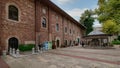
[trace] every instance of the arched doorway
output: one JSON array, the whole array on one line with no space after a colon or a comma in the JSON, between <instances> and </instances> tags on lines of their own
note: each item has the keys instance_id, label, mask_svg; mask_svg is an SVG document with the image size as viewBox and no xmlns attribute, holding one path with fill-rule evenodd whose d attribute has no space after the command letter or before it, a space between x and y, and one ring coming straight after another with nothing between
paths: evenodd
<instances>
[{"instance_id":1,"label":"arched doorway","mask_svg":"<svg viewBox=\"0 0 120 68\"><path fill-rule=\"evenodd\" d=\"M59 47L59 45L60 41L58 39L57 41L57 47Z\"/></svg>"},{"instance_id":2,"label":"arched doorway","mask_svg":"<svg viewBox=\"0 0 120 68\"><path fill-rule=\"evenodd\" d=\"M80 38L77 38L77 42L80 43Z\"/></svg>"},{"instance_id":3,"label":"arched doorway","mask_svg":"<svg viewBox=\"0 0 120 68\"><path fill-rule=\"evenodd\" d=\"M92 39L92 46L96 47L97 46L99 45L99 39L95 38L97 39Z\"/></svg>"},{"instance_id":4,"label":"arched doorway","mask_svg":"<svg viewBox=\"0 0 120 68\"><path fill-rule=\"evenodd\" d=\"M69 46L72 46L72 41L70 39Z\"/></svg>"},{"instance_id":5,"label":"arched doorway","mask_svg":"<svg viewBox=\"0 0 120 68\"><path fill-rule=\"evenodd\" d=\"M9 39L8 42L8 53L11 47L13 50L13 47L16 51L18 48L18 39L14 37L13 37Z\"/></svg>"}]
</instances>

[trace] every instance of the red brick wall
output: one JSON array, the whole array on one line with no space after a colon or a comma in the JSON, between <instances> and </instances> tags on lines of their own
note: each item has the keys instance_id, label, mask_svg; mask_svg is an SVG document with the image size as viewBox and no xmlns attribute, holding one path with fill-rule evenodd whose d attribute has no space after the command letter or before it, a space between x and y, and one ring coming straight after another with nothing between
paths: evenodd
<instances>
[{"instance_id":1,"label":"red brick wall","mask_svg":"<svg viewBox=\"0 0 120 68\"><path fill-rule=\"evenodd\" d=\"M39 43L38 44L42 43L46 41L50 41L48 39L48 34L49 36L48 31L48 27L49 29L48 25L49 21L48 16L48 7L42 4L38 1L37 3L36 1L36 8L37 6L36 11L37 16L36 19L36 24L37 22L36 27L38 33L37 36L39 36ZM46 20L46 24L47 22L46 28L42 27L42 23L40 22L42 22L42 18L45 18ZM46 12L44 14L43 12L43 8L44 8Z\"/></svg>"},{"instance_id":2,"label":"red brick wall","mask_svg":"<svg viewBox=\"0 0 120 68\"><path fill-rule=\"evenodd\" d=\"M34 0L4 0L0 0L0 10L3 10L1 11L0 12L0 32L0 45L4 46L2 47L3 49L6 45L6 49L8 45L8 39L12 37L15 37L19 40L19 44L23 44L27 41L38 41L35 43L39 44L42 43L46 41L56 41L58 38L60 41L60 45L64 44L64 40L68 40L68 43L71 39L71 41L75 41L77 38L81 38L83 33L81 27L77 25L57 12L49 6L43 4L37 0L36 4L36 8L35 7L35 5ZM10 4L15 4L15 5L19 10L19 15L20 17L18 22L10 20L7 18L7 6ZM41 23L42 19L42 18L46 18L47 22L47 27L45 28L43 28ZM59 31L56 31L56 23L60 24L59 25ZM67 33L64 33L64 29L66 25L67 29ZM44 14L43 9L45 9L45 13ZM71 32L72 34L70 34L70 30L71 28ZM73 29L75 32L73 35ZM36 10L36 14L35 11L35 8ZM58 19L56 18L57 16L58 18ZM36 27L36 31L35 29ZM36 40L35 38L36 36ZM36 18L35 16L36 15Z\"/></svg>"},{"instance_id":3,"label":"red brick wall","mask_svg":"<svg viewBox=\"0 0 120 68\"><path fill-rule=\"evenodd\" d=\"M49 6L43 4L39 2L37 2L37 16L38 14L37 19L37 28L38 26L37 30L38 28L38 32L40 36L39 40L40 38L39 42L42 43L46 41L56 41L58 38L60 41L60 45L63 44L64 44L64 40L66 40L71 41L69 40L74 41L76 41L77 38L81 38L81 30L80 30L81 28L77 25L75 24L71 21L66 18L63 17L65 16L63 16L54 10L50 7L47 7ZM41 25L41 21L42 17L45 17L47 20L47 28L40 27L43 25ZM56 23L60 24L59 25L59 31L56 31ZM67 29L67 33L64 33L64 29L66 25ZM43 9L46 9L46 13L43 13ZM74 29L75 33L73 35L73 31ZM70 28L71 30L71 35L70 32ZM56 18L57 16L58 18L58 19Z\"/></svg>"},{"instance_id":4,"label":"red brick wall","mask_svg":"<svg viewBox=\"0 0 120 68\"><path fill-rule=\"evenodd\" d=\"M72 42L77 40L77 38L81 38L80 39L82 38L82 33L81 35L82 32L80 27L72 22L66 19L65 18L64 25L64 30L66 26L67 28L67 33L64 33L64 40L68 40L67 41L69 45L70 39ZM71 30L71 35L70 32L70 28ZM73 31L74 31L74 32L73 33Z\"/></svg>"},{"instance_id":5,"label":"red brick wall","mask_svg":"<svg viewBox=\"0 0 120 68\"><path fill-rule=\"evenodd\" d=\"M5 46L1 45L1 38L2 36L1 37L2 31L2 24L1 26L2 20L2 11L3 13L2 6L2 0L0 0L0 51L2 51L2 48Z\"/></svg>"},{"instance_id":6,"label":"red brick wall","mask_svg":"<svg viewBox=\"0 0 120 68\"><path fill-rule=\"evenodd\" d=\"M38 31L38 32L40 36L40 41L38 42L42 43L46 41L55 41L58 37L60 41L63 42L63 28L62 24L63 26L62 21L62 16L58 13L57 13L49 7L43 4L37 3L37 16L38 14L37 19L37 23L38 25L37 26L39 30ZM45 28L43 28L41 22L43 17L45 17L47 20L47 27ZM60 24L59 25L59 31L56 31L56 23ZM43 13L43 9L46 9L46 13ZM58 20L55 18L58 17Z\"/></svg>"},{"instance_id":7,"label":"red brick wall","mask_svg":"<svg viewBox=\"0 0 120 68\"><path fill-rule=\"evenodd\" d=\"M24 44L26 40L27 41L34 41L35 39L35 13L34 9L35 9L34 5L34 1L30 0L23 0L25 1L21 0L3 0L2 3L1 5L0 3L0 7L2 7L2 13L1 18L2 16L2 21L0 21L2 26L1 28L2 32L1 37L1 45L6 46L7 49L8 43L8 39L12 37L16 37L19 41L19 44ZM18 8L19 12L19 21L14 21L7 18L8 13L7 10L8 12L7 8L9 4L12 5L10 4L14 5Z\"/></svg>"}]
</instances>

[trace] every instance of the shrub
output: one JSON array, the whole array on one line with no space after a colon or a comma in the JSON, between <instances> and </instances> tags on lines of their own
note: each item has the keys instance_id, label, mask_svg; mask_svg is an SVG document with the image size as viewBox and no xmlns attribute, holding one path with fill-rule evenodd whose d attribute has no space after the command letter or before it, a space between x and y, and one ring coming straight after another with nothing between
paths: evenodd
<instances>
[{"instance_id":1,"label":"shrub","mask_svg":"<svg viewBox=\"0 0 120 68\"><path fill-rule=\"evenodd\" d=\"M120 41L119 40L115 40L111 42L113 43L111 44L120 45Z\"/></svg>"},{"instance_id":2,"label":"shrub","mask_svg":"<svg viewBox=\"0 0 120 68\"><path fill-rule=\"evenodd\" d=\"M25 51L31 51L32 49L35 45L36 44L20 44L19 46L19 50L24 52Z\"/></svg>"},{"instance_id":3,"label":"shrub","mask_svg":"<svg viewBox=\"0 0 120 68\"><path fill-rule=\"evenodd\" d=\"M118 36L118 40L120 41L120 36Z\"/></svg>"}]
</instances>

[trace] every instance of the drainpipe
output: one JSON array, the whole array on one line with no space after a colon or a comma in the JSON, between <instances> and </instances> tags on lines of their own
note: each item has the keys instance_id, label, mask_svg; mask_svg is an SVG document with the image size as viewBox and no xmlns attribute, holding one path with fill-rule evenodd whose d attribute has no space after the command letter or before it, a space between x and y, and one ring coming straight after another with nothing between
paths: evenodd
<instances>
[{"instance_id":1,"label":"drainpipe","mask_svg":"<svg viewBox=\"0 0 120 68\"><path fill-rule=\"evenodd\" d=\"M62 29L63 33L62 31L63 35L63 44L61 45L64 45L64 39L65 41L64 33L65 35L64 31L64 27L65 29L64 24L64 17L62 15L62 25L63 31Z\"/></svg>"},{"instance_id":2,"label":"drainpipe","mask_svg":"<svg viewBox=\"0 0 120 68\"><path fill-rule=\"evenodd\" d=\"M49 5L48 7L48 39L50 42L50 25L51 27L50 22L50 20L49 17L50 19L49 15L50 17L49 12L50 14Z\"/></svg>"},{"instance_id":3,"label":"drainpipe","mask_svg":"<svg viewBox=\"0 0 120 68\"><path fill-rule=\"evenodd\" d=\"M38 0L34 0L35 6L35 51L37 48L37 42L36 38L37 40L36 35L37 37L36 33L37 35L36 31L37 33L36 28L36 23L37 25L36 20L37 20L36 17L37 15L36 8L37 10L36 5L36 1Z\"/></svg>"}]
</instances>

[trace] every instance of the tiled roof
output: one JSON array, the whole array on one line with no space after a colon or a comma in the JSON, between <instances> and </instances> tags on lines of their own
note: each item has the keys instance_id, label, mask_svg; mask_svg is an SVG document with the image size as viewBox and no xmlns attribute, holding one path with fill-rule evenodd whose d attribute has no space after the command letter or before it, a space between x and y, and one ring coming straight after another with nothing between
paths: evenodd
<instances>
[{"instance_id":1,"label":"tiled roof","mask_svg":"<svg viewBox=\"0 0 120 68\"><path fill-rule=\"evenodd\" d=\"M87 35L99 35L106 34L102 32L97 30L95 30L91 32Z\"/></svg>"}]
</instances>

